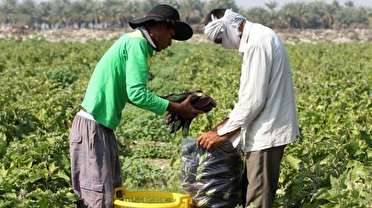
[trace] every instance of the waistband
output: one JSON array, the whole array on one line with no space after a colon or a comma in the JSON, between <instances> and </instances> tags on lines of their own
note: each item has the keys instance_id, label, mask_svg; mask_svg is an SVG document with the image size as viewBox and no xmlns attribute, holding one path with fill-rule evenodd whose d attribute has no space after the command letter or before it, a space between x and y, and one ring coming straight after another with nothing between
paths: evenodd
<instances>
[{"instance_id":1,"label":"waistband","mask_svg":"<svg viewBox=\"0 0 372 208\"><path fill-rule=\"evenodd\" d=\"M95 121L94 117L90 114L84 111L85 110L80 110L77 114L77 115L90 120Z\"/></svg>"}]
</instances>

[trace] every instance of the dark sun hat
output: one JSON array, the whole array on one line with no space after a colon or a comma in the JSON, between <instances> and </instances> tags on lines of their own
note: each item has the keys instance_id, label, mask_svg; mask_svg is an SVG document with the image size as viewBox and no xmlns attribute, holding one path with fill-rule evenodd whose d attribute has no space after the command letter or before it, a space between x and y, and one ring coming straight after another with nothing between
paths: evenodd
<instances>
[{"instance_id":1,"label":"dark sun hat","mask_svg":"<svg viewBox=\"0 0 372 208\"><path fill-rule=\"evenodd\" d=\"M187 23L180 21L180 16L177 10L169 5L162 4L156 6L150 10L150 11L145 17L137 19L130 21L129 22L130 27L134 29L140 26L145 25L143 24L151 21L156 22L166 22L170 24L174 29L175 30L175 34L172 38L176 40L182 40L180 41L186 40L192 37L193 33L192 29Z\"/></svg>"}]
</instances>

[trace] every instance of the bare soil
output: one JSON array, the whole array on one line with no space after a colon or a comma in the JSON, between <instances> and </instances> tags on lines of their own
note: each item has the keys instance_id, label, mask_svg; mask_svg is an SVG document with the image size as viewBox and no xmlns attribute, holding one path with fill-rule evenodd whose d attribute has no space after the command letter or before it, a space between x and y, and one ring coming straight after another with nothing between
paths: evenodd
<instances>
[{"instance_id":1,"label":"bare soil","mask_svg":"<svg viewBox=\"0 0 372 208\"><path fill-rule=\"evenodd\" d=\"M94 39L100 40L115 39L129 30L124 29L108 30L80 29L63 29L39 31L19 28L0 28L0 39L5 38L13 38L19 41L35 38L38 39L45 39L52 42L66 41L71 42L85 42ZM308 29L306 30L290 29L284 30L275 30L284 42L288 43L309 42L307 43L326 42L342 43L353 42L372 42L372 29L355 29L333 30L322 30ZM188 41L192 42L207 42L206 37L202 34L194 34L193 38Z\"/></svg>"}]
</instances>

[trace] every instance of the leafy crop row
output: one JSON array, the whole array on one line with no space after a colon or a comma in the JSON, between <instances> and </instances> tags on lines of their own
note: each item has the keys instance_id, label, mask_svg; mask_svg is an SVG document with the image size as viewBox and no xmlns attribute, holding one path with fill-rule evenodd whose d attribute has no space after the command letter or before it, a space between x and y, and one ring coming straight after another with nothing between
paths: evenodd
<instances>
[{"instance_id":1,"label":"leafy crop row","mask_svg":"<svg viewBox=\"0 0 372 208\"><path fill-rule=\"evenodd\" d=\"M287 46L294 78L301 136L297 142L287 147L283 161L276 207L371 207L372 189L371 147L372 143L372 101L371 97L372 63L372 44L300 44ZM0 40L0 207L74 207L75 198L70 187L70 168L68 152L68 134L73 116L78 110L87 83L96 63L113 41L91 41L85 44L75 43L50 43L43 41L31 40L23 42L16 42L12 40ZM151 72L154 76L149 86L160 95L200 89L217 100L218 106L209 114L196 119L191 126L191 135L196 136L202 132L208 130L227 115L236 100L240 68L240 59L239 55L212 45L203 43L199 44L180 43L156 56L151 63ZM125 185L135 189L177 190L179 171L179 139L181 135L168 134L162 118L131 106L124 111L122 124L116 131L120 146L120 157ZM161 166L155 161L159 161L166 164Z\"/></svg>"}]
</instances>

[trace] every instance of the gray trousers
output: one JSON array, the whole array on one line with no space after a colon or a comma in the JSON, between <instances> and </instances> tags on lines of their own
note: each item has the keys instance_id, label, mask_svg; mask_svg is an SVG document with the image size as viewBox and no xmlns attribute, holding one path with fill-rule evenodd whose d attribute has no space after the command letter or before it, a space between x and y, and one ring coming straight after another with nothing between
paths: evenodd
<instances>
[{"instance_id":1,"label":"gray trousers","mask_svg":"<svg viewBox=\"0 0 372 208\"><path fill-rule=\"evenodd\" d=\"M246 154L245 160L246 164L246 176L243 182L243 193L246 193L244 200L246 206L253 204L258 208L271 208L273 204L275 198L275 194L277 189L279 176L280 172L280 165L283 155L285 145L282 146L274 147L268 149L257 151L250 152Z\"/></svg>"},{"instance_id":2,"label":"gray trousers","mask_svg":"<svg viewBox=\"0 0 372 208\"><path fill-rule=\"evenodd\" d=\"M96 122L77 115L75 116L70 134L70 150L71 170L72 186L74 191L79 197L81 205L91 208L113 207L114 188L121 186L122 183L116 138L112 130L101 125Z\"/></svg>"}]
</instances>

